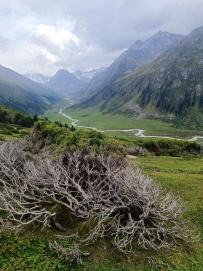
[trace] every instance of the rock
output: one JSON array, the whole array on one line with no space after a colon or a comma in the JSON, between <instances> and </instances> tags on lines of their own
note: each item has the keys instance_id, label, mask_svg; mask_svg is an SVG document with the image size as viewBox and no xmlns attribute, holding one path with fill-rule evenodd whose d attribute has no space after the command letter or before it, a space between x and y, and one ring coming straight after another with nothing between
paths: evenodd
<instances>
[{"instance_id":1,"label":"rock","mask_svg":"<svg viewBox=\"0 0 203 271\"><path fill-rule=\"evenodd\" d=\"M137 157L133 155L126 155L126 158L131 159L137 159Z\"/></svg>"}]
</instances>

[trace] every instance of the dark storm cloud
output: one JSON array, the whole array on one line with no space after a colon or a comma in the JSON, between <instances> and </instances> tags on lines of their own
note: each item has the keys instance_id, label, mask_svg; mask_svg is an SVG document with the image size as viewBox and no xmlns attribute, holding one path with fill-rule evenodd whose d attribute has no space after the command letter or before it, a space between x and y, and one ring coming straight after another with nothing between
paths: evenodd
<instances>
[{"instance_id":1,"label":"dark storm cloud","mask_svg":"<svg viewBox=\"0 0 203 271\"><path fill-rule=\"evenodd\" d=\"M1 0L0 5L0 14L1 18L0 23L0 50L1 64L12 67L19 72L41 72L45 74L53 74L58 68L66 68L73 71L79 69L85 70L101 66L107 66L124 50L130 46L138 39L146 39L160 30L163 30L175 33L187 34L195 28L202 25L202 21L203 0L197 0L190 1L180 0L173 0L169 1L163 0L76 0Z\"/></svg>"}]
</instances>

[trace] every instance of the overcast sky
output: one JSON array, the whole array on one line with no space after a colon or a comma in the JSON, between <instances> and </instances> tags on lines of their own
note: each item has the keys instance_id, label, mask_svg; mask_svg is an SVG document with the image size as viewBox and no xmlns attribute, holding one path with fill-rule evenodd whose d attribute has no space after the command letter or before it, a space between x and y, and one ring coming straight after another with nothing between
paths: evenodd
<instances>
[{"instance_id":1,"label":"overcast sky","mask_svg":"<svg viewBox=\"0 0 203 271\"><path fill-rule=\"evenodd\" d=\"M174 33L187 34L197 27L203 25L203 0L90 0L0 0L0 64L10 68L20 73L41 73L45 75L53 75L58 69L63 68L72 72L78 70L86 71L95 68L108 66L126 49L132 45L138 39L145 40L160 30Z\"/></svg>"}]
</instances>

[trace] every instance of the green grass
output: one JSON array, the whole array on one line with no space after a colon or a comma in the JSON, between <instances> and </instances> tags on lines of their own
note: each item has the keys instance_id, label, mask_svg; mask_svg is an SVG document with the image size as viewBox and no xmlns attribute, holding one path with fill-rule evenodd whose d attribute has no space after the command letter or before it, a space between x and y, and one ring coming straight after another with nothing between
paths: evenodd
<instances>
[{"instance_id":1,"label":"green grass","mask_svg":"<svg viewBox=\"0 0 203 271\"><path fill-rule=\"evenodd\" d=\"M99 112L99 107L94 107L96 108L78 109L76 110L68 108L63 111L66 115L69 115L73 118L79 120L78 125L95 127L99 130L103 130L130 129L141 129L146 130L144 134L150 136L168 136L170 137L186 139L191 137L197 135L203 136L203 131L192 130L180 129L174 127L170 124L165 122L154 120L136 120L135 118L122 115L112 115L108 114L102 115L100 111ZM52 121L60 121L64 124L66 123L70 126L71 121L62 116L58 114L59 108L65 107L63 105L68 103L65 102L58 104L51 110L45 112L44 116L45 116ZM137 132L124 132L107 132L108 135L113 136L122 137L130 139L135 139L134 134ZM199 140L200 142L203 140Z\"/></svg>"},{"instance_id":2,"label":"green grass","mask_svg":"<svg viewBox=\"0 0 203 271\"><path fill-rule=\"evenodd\" d=\"M17 270L68 270L69 265L65 259L65 257L59 255L58 258L56 253L50 250L49 245L49 241L53 241L53 234L48 234L48 232L44 234L24 234L16 235L12 233L0 233L0 252L1 250L0 259L0 270L10 270L8 271Z\"/></svg>"},{"instance_id":3,"label":"green grass","mask_svg":"<svg viewBox=\"0 0 203 271\"><path fill-rule=\"evenodd\" d=\"M20 125L10 124L6 124L0 123L0 140L11 139L18 138L22 138L31 133L31 128L27 128L19 126Z\"/></svg>"},{"instance_id":4,"label":"green grass","mask_svg":"<svg viewBox=\"0 0 203 271\"><path fill-rule=\"evenodd\" d=\"M51 110L48 110L42 115L39 116L43 118L48 118L51 122L60 121L63 125L68 124L69 126L71 125L71 121L68 119L59 114L58 113L60 108L63 108L69 104L70 103L66 100L65 100L61 102L56 104L55 105Z\"/></svg>"},{"instance_id":5,"label":"green grass","mask_svg":"<svg viewBox=\"0 0 203 271\"><path fill-rule=\"evenodd\" d=\"M155 156L149 156L147 157L140 157L136 160L138 164L143 170L144 173L156 180L160 183L162 187L175 193L180 195L185 203L186 211L186 216L193 222L203 230L203 208L202 210L203 202L202 192L203 180L203 158L189 158L173 157L163 156L159 157Z\"/></svg>"}]
</instances>

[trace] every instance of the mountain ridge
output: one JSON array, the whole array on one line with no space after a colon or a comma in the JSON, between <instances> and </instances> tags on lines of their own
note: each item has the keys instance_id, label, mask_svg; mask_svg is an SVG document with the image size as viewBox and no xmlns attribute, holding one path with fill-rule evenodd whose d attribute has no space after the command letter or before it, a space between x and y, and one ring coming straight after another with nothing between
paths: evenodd
<instances>
[{"instance_id":1,"label":"mountain ridge","mask_svg":"<svg viewBox=\"0 0 203 271\"><path fill-rule=\"evenodd\" d=\"M105 87L110 81L115 80L119 78L128 74L153 60L164 51L168 49L172 44L182 39L185 36L178 34L173 34L166 32L159 31L159 32L155 34L144 42L138 41L133 44L129 49L125 51L107 68L101 73L97 75L83 87L80 94L82 102L83 101L92 96L98 91Z\"/></svg>"},{"instance_id":2,"label":"mountain ridge","mask_svg":"<svg viewBox=\"0 0 203 271\"><path fill-rule=\"evenodd\" d=\"M51 105L59 100L59 96L56 92L40 83L37 83L29 79L28 79L14 71L8 68L4 67L0 65L0 104L6 105L19 111L30 114L41 114L46 110L51 107Z\"/></svg>"}]
</instances>

